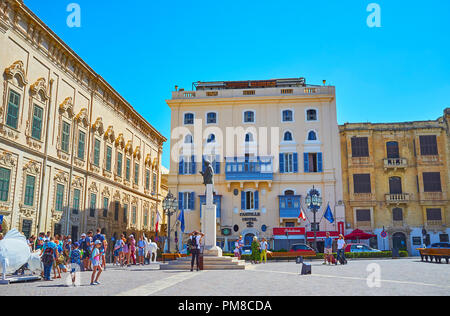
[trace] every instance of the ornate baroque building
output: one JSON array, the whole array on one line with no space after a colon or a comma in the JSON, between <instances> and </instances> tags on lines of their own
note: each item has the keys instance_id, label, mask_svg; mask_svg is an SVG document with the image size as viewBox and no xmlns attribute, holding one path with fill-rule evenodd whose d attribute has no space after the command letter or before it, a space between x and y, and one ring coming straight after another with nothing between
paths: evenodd
<instances>
[{"instance_id":1,"label":"ornate baroque building","mask_svg":"<svg viewBox=\"0 0 450 316\"><path fill-rule=\"evenodd\" d=\"M450 168L449 161L450 109L446 108L443 116L433 121L420 121L400 123L353 123L340 126L344 194L347 228L351 230L358 228L378 235L371 242L374 247L381 249L403 248L414 255L419 255L417 249L425 243L448 242L449 236L450 205L449 198L450 178L449 174ZM384 227L387 234L386 238L380 237Z\"/></svg>"},{"instance_id":2,"label":"ornate baroque building","mask_svg":"<svg viewBox=\"0 0 450 316\"><path fill-rule=\"evenodd\" d=\"M0 210L3 220L1 226L3 232L14 227L28 235L49 231L77 236L82 232L100 227L109 238L124 231L138 233L144 231L151 235L155 228L156 212L160 210L161 194L160 187L162 146L166 139L154 128L100 76L96 73L19 0L1 0L0 5L0 67L2 74L0 89Z\"/></svg>"}]
</instances>

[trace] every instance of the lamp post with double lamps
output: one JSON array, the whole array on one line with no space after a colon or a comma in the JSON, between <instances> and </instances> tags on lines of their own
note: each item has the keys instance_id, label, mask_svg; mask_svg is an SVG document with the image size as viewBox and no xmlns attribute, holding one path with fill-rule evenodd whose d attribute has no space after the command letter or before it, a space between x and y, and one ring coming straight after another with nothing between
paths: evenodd
<instances>
[{"instance_id":1,"label":"lamp post with double lamps","mask_svg":"<svg viewBox=\"0 0 450 316\"><path fill-rule=\"evenodd\" d=\"M314 244L314 249L317 253L317 229L316 214L317 212L320 208L322 204L322 198L320 195L319 191L314 188L314 185L313 188L308 192L306 197L305 200L307 208L311 210L312 211L314 216L313 219Z\"/></svg>"},{"instance_id":2,"label":"lamp post with double lamps","mask_svg":"<svg viewBox=\"0 0 450 316\"><path fill-rule=\"evenodd\" d=\"M171 228L170 223L170 219L173 214L176 213L178 207L177 206L177 200L170 191L169 191L167 195L162 202L162 206L165 213L168 217L168 226L167 230L168 240L168 253L170 253L170 232Z\"/></svg>"}]
</instances>

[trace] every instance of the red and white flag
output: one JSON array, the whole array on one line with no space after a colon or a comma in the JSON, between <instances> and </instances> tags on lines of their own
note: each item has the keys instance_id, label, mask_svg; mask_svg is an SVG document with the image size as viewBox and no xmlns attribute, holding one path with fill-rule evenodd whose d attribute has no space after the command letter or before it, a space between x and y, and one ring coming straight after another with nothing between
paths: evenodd
<instances>
[{"instance_id":1,"label":"red and white flag","mask_svg":"<svg viewBox=\"0 0 450 316\"><path fill-rule=\"evenodd\" d=\"M160 219L160 215L158 211L157 210L157 214L156 223L155 232L158 233L159 226L159 222L161 218Z\"/></svg>"},{"instance_id":2,"label":"red and white flag","mask_svg":"<svg viewBox=\"0 0 450 316\"><path fill-rule=\"evenodd\" d=\"M301 220L306 221L306 217L304 212L303 211L302 207L300 205L300 213L298 217L298 220L303 219Z\"/></svg>"}]
</instances>

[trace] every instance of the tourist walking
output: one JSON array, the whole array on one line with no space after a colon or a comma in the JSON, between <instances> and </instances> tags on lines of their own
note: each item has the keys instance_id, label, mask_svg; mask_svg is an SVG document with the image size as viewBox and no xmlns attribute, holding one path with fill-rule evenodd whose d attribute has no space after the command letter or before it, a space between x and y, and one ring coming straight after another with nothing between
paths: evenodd
<instances>
[{"instance_id":1,"label":"tourist walking","mask_svg":"<svg viewBox=\"0 0 450 316\"><path fill-rule=\"evenodd\" d=\"M191 265L191 270L189 271L193 271L194 263L196 259L197 271L199 271L199 258L201 246L202 238L203 240L204 234L198 231L194 231L190 234L189 245L192 256Z\"/></svg>"},{"instance_id":2,"label":"tourist walking","mask_svg":"<svg viewBox=\"0 0 450 316\"><path fill-rule=\"evenodd\" d=\"M72 249L70 253L71 272L72 282L72 286L76 287L76 274L81 271L81 252L79 248L80 246L78 242L74 242Z\"/></svg>"},{"instance_id":3,"label":"tourist walking","mask_svg":"<svg viewBox=\"0 0 450 316\"><path fill-rule=\"evenodd\" d=\"M92 264L92 269L93 267L91 278L91 285L96 285L100 284L98 280L102 271L102 266L101 262L102 258L100 249L102 244L100 240L97 240L94 245L94 249L93 249L91 258Z\"/></svg>"},{"instance_id":4,"label":"tourist walking","mask_svg":"<svg viewBox=\"0 0 450 316\"><path fill-rule=\"evenodd\" d=\"M143 267L144 263L145 245L145 243L143 235L141 235L138 242L138 251L137 256L138 254L138 264L142 265Z\"/></svg>"},{"instance_id":5,"label":"tourist walking","mask_svg":"<svg viewBox=\"0 0 450 316\"><path fill-rule=\"evenodd\" d=\"M136 240L134 239L134 235L130 235L129 242L129 247L128 262L128 266L132 265L131 264L131 260L133 260L133 264L136 265Z\"/></svg>"},{"instance_id":6,"label":"tourist walking","mask_svg":"<svg viewBox=\"0 0 450 316\"><path fill-rule=\"evenodd\" d=\"M344 238L342 234L340 234L337 243L337 261L338 261L342 264L346 264L347 262L346 258L345 257L345 250L346 244Z\"/></svg>"},{"instance_id":7,"label":"tourist walking","mask_svg":"<svg viewBox=\"0 0 450 316\"><path fill-rule=\"evenodd\" d=\"M97 234L93 236L92 241L95 243L98 239L101 243L100 251L101 253L102 265L103 269L105 269L106 263L106 239L102 233L101 235L101 229L99 228L97 228L96 233Z\"/></svg>"},{"instance_id":8,"label":"tourist walking","mask_svg":"<svg viewBox=\"0 0 450 316\"><path fill-rule=\"evenodd\" d=\"M123 240L124 236L125 235L121 234L120 238L117 239L115 244L114 251L114 255L115 259L114 263L117 265L123 266L124 262L123 253L123 249L125 244Z\"/></svg>"},{"instance_id":9,"label":"tourist walking","mask_svg":"<svg viewBox=\"0 0 450 316\"><path fill-rule=\"evenodd\" d=\"M54 263L55 259L58 255L57 247L55 243L53 242L53 238L50 238L49 241L45 242L41 251L41 260L43 264L44 268L44 280L47 281L51 281L51 270Z\"/></svg>"},{"instance_id":10,"label":"tourist walking","mask_svg":"<svg viewBox=\"0 0 450 316\"><path fill-rule=\"evenodd\" d=\"M337 264L337 261L335 261L332 252L333 240L331 239L329 231L328 233L327 231L326 236L324 243L324 260L323 264L327 265L325 264L329 263L330 264L334 263Z\"/></svg>"},{"instance_id":11,"label":"tourist walking","mask_svg":"<svg viewBox=\"0 0 450 316\"><path fill-rule=\"evenodd\" d=\"M260 248L261 252L260 257L260 262L262 263L264 258L264 263L267 263L267 258L268 244L266 239L264 238L263 238L261 243L260 244Z\"/></svg>"}]
</instances>

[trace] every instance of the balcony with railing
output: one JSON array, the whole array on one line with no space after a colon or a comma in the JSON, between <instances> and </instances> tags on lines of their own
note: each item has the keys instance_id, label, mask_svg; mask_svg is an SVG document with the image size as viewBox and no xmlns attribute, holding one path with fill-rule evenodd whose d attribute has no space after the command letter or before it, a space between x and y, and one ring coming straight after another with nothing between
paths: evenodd
<instances>
[{"instance_id":1,"label":"balcony with railing","mask_svg":"<svg viewBox=\"0 0 450 316\"><path fill-rule=\"evenodd\" d=\"M410 201L410 195L407 193L399 193L395 194L385 194L385 197L386 203L390 204L394 204L407 203Z\"/></svg>"},{"instance_id":2,"label":"balcony with railing","mask_svg":"<svg viewBox=\"0 0 450 316\"><path fill-rule=\"evenodd\" d=\"M300 195L280 195L279 198L279 209L280 219L283 218L298 218L300 211Z\"/></svg>"},{"instance_id":3,"label":"balcony with railing","mask_svg":"<svg viewBox=\"0 0 450 316\"><path fill-rule=\"evenodd\" d=\"M392 169L403 169L407 167L408 166L408 162L406 158L386 158L384 159L383 160L384 164L384 168L385 170Z\"/></svg>"},{"instance_id":4,"label":"balcony with railing","mask_svg":"<svg viewBox=\"0 0 450 316\"><path fill-rule=\"evenodd\" d=\"M421 195L421 200L424 201L441 201L445 200L443 194L443 192L422 192Z\"/></svg>"},{"instance_id":5,"label":"balcony with railing","mask_svg":"<svg viewBox=\"0 0 450 316\"><path fill-rule=\"evenodd\" d=\"M260 180L273 181L273 157L260 157L247 159L235 157L230 158L226 158L225 173L225 177L227 181L253 181Z\"/></svg>"}]
</instances>

